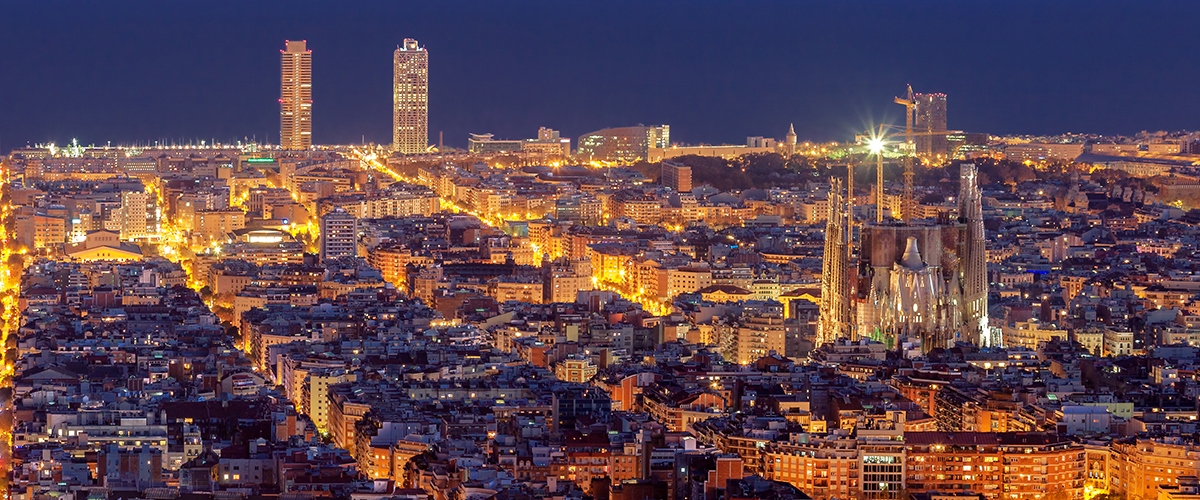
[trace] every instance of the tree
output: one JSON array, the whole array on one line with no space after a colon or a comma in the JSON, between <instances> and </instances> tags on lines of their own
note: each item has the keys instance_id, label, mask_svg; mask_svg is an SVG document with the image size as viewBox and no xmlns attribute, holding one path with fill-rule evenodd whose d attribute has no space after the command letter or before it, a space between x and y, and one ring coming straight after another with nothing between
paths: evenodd
<instances>
[{"instance_id":1,"label":"tree","mask_svg":"<svg viewBox=\"0 0 1200 500\"><path fill-rule=\"evenodd\" d=\"M15 277L21 276L24 266L24 258L19 254L13 254L8 257L6 264L10 275Z\"/></svg>"}]
</instances>

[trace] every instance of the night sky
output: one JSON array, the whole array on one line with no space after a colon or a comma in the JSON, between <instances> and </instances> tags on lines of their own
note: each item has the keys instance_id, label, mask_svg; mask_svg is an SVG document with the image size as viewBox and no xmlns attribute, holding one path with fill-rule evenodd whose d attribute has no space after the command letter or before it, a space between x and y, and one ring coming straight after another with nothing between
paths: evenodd
<instances>
[{"instance_id":1,"label":"night sky","mask_svg":"<svg viewBox=\"0 0 1200 500\"><path fill-rule=\"evenodd\" d=\"M875 121L902 119L901 107L890 102L910 82L916 91L947 93L950 128L997 134L1085 132L1128 135L1143 130L1200 129L1200 62L1195 26L1200 17L1200 2L995 1L921 2L606 1L506 2L396 1L360 2L158 1L27 1L0 5L0 151L37 142L127 143L132 141L264 138L278 142L279 53L286 39L305 39L313 51L314 143L390 142L392 50L405 38L415 38L430 51L430 141L444 131L446 144L464 147L468 133L494 133L499 138L530 138L544 125L572 138L603 127L667 123L677 143L741 143L751 134L781 138L792 121L801 140L843 140Z\"/></svg>"}]
</instances>

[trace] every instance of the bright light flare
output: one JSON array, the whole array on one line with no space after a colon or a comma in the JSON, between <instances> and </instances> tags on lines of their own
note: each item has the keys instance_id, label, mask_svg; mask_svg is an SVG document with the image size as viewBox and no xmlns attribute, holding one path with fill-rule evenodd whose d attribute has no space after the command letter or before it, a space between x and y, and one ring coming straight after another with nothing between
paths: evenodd
<instances>
[{"instance_id":1,"label":"bright light flare","mask_svg":"<svg viewBox=\"0 0 1200 500\"><path fill-rule=\"evenodd\" d=\"M872 138L868 140L867 145L870 152L874 154L879 154L884 151L885 145L885 141L881 138Z\"/></svg>"}]
</instances>

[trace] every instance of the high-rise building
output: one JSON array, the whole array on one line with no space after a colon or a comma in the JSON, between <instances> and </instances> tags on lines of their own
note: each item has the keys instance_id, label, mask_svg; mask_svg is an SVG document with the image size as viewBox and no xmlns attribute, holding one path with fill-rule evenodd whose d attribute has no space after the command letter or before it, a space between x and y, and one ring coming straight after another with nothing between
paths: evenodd
<instances>
[{"instance_id":1,"label":"high-rise building","mask_svg":"<svg viewBox=\"0 0 1200 500\"><path fill-rule=\"evenodd\" d=\"M677 192L690 192L692 188L692 170L689 166L664 159L662 162L662 169L661 182L663 186L668 187Z\"/></svg>"},{"instance_id":2,"label":"high-rise building","mask_svg":"<svg viewBox=\"0 0 1200 500\"><path fill-rule=\"evenodd\" d=\"M402 46L398 47L394 53L393 107L393 149L404 154L426 153L428 145L428 54L425 48L419 46L417 40L405 39Z\"/></svg>"},{"instance_id":3,"label":"high-rise building","mask_svg":"<svg viewBox=\"0 0 1200 500\"><path fill-rule=\"evenodd\" d=\"M327 259L335 259L341 257L353 257L357 255L356 235L357 231L357 219L351 214L339 207L321 217L320 222L320 259L323 263Z\"/></svg>"},{"instance_id":4,"label":"high-rise building","mask_svg":"<svg viewBox=\"0 0 1200 500\"><path fill-rule=\"evenodd\" d=\"M915 94L916 106L915 111L914 128L915 132L938 132L947 130L947 95L938 93L931 94ZM914 140L917 154L928 155L946 154L948 150L948 142L946 136L942 135L915 136Z\"/></svg>"},{"instance_id":5,"label":"high-rise building","mask_svg":"<svg viewBox=\"0 0 1200 500\"><path fill-rule=\"evenodd\" d=\"M308 149L311 145L312 114L311 51L306 48L306 41L285 41L286 49L281 51L281 90L280 145L286 149Z\"/></svg>"}]
</instances>

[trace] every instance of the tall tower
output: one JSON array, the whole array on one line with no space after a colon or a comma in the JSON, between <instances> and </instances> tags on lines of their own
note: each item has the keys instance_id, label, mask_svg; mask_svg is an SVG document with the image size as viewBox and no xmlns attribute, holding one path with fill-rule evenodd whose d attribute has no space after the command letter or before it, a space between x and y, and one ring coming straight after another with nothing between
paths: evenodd
<instances>
[{"instance_id":1,"label":"tall tower","mask_svg":"<svg viewBox=\"0 0 1200 500\"><path fill-rule=\"evenodd\" d=\"M831 182L823 264L821 278L822 282L817 340L818 346L850 335L851 314L850 301L850 279L848 273L848 246L850 235L846 206L842 193L842 186L839 179L833 178Z\"/></svg>"},{"instance_id":2,"label":"tall tower","mask_svg":"<svg viewBox=\"0 0 1200 500\"><path fill-rule=\"evenodd\" d=\"M982 212L981 195L977 182L977 167L973 164L962 164L960 178L959 217L967 226L961 276L963 303L962 314L964 323L963 334L969 340L980 346L988 346L992 345L988 322L988 291L986 243Z\"/></svg>"},{"instance_id":3,"label":"tall tower","mask_svg":"<svg viewBox=\"0 0 1200 500\"><path fill-rule=\"evenodd\" d=\"M405 39L402 46L398 47L394 53L394 71L393 102L394 106L393 125L393 149L404 154L426 153L428 145L428 54L425 48L419 46L417 40Z\"/></svg>"},{"instance_id":4,"label":"tall tower","mask_svg":"<svg viewBox=\"0 0 1200 500\"><path fill-rule=\"evenodd\" d=\"M789 130L785 137L784 149L788 157L789 156L794 155L796 150L796 143L797 137L794 131L794 124L789 124Z\"/></svg>"},{"instance_id":5,"label":"tall tower","mask_svg":"<svg viewBox=\"0 0 1200 500\"><path fill-rule=\"evenodd\" d=\"M285 41L286 49L281 51L281 90L280 145L286 149L308 149L311 145L312 110L311 81L311 50L306 49L306 41Z\"/></svg>"},{"instance_id":6,"label":"tall tower","mask_svg":"<svg viewBox=\"0 0 1200 500\"><path fill-rule=\"evenodd\" d=\"M340 207L320 218L320 259L323 263L327 259L349 256L352 257L357 255L356 237L357 229L357 218Z\"/></svg>"},{"instance_id":7,"label":"tall tower","mask_svg":"<svg viewBox=\"0 0 1200 500\"><path fill-rule=\"evenodd\" d=\"M932 94L915 94L914 98L916 102L914 113L915 129L918 132L938 132L947 130L947 94L934 93ZM948 150L948 143L945 135L926 135L915 137L916 154L928 155L947 154Z\"/></svg>"}]
</instances>

